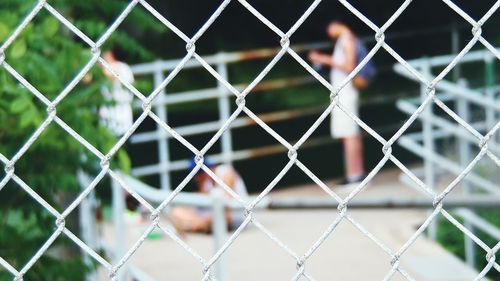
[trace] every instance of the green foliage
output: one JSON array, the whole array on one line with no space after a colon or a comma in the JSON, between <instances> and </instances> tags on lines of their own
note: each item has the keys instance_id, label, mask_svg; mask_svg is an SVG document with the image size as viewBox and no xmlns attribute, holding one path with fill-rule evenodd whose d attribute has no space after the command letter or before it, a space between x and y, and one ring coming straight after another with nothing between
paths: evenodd
<instances>
[{"instance_id":1,"label":"green foliage","mask_svg":"<svg viewBox=\"0 0 500 281\"><path fill-rule=\"evenodd\" d=\"M47 11L43 9L5 51L6 62L50 101L54 100L90 59L92 55L89 47ZM53 121L15 165L16 174L59 212L68 206L62 198L74 199L79 189L75 172L81 168L94 175L99 170L98 159ZM0 192L0 255L19 271L55 230L55 218L42 208L12 179ZM48 117L47 106L27 89L11 74L0 67L0 153L11 159ZM99 123L97 110L104 102L99 88L107 83L101 69L95 66L91 69L92 83L81 82L57 105L57 116L99 150L105 153L117 142L116 138ZM87 269L72 242L62 235L27 273L24 280L37 281L53 280L60 281L70 280L75 281L82 280ZM127 1L100 1L54 0L49 3L95 41L100 36L125 7ZM35 1L17 0L1 0L0 5L0 46L5 41L34 6ZM127 33L127 26L123 26L112 36L106 46L119 45L133 57L144 58L151 55L140 43ZM133 12L127 22L138 21L133 30L156 30L151 20L146 20L145 12ZM126 170L130 169L130 159L125 151L121 151L112 159L112 166ZM12 280L12 275L0 267L0 280ZM65 224L71 228L77 225L72 213ZM73 232L78 233L78 229L72 228ZM67 255L71 248L74 253ZM53 254L60 251L65 254Z\"/></svg>"},{"instance_id":2,"label":"green foliage","mask_svg":"<svg viewBox=\"0 0 500 281\"><path fill-rule=\"evenodd\" d=\"M72 1L69 6L68 1L59 0L54 4L62 9L69 9L63 14L67 17L71 18L74 24L93 40L97 41L101 36L131 1L118 0L106 1L104 5L102 0ZM157 34L165 31L161 24L151 15L137 5L120 25L106 42L105 47L110 46L118 46L126 52L128 57L128 61L141 60L150 60L155 57L148 49L143 46L142 40L149 34Z\"/></svg>"},{"instance_id":3,"label":"green foliage","mask_svg":"<svg viewBox=\"0 0 500 281\"><path fill-rule=\"evenodd\" d=\"M465 245L464 234L453 225L446 220L441 220L438 229L438 234L437 241L441 244L449 251L463 260L465 260ZM496 226L500 225L500 210L483 209L485 210L478 210L476 213L489 222ZM485 257L486 253L483 249L478 246L475 246L476 251L475 255L476 263L476 269L479 273L487 264ZM490 247L492 247L498 243L494 238L483 232L476 229L474 232L484 243ZM491 269L487 276L491 280L500 280L500 273L493 269ZM464 222L457 214L455 217L459 218L458 221L463 224Z\"/></svg>"}]
</instances>

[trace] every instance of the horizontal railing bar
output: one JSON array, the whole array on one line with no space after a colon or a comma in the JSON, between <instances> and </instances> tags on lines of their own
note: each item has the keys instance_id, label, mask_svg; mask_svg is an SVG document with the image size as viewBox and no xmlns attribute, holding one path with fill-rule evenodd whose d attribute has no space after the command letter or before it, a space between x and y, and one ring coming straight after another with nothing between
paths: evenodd
<instances>
[{"instance_id":1,"label":"horizontal railing bar","mask_svg":"<svg viewBox=\"0 0 500 281\"><path fill-rule=\"evenodd\" d=\"M183 103L196 102L210 99L214 99L221 96L228 96L228 93L221 93L219 89L215 87L211 88L192 90L183 92L173 93L169 93L165 95L161 95L154 99L152 103L153 106L169 105ZM142 108L141 101L134 101L134 107L138 109Z\"/></svg>"},{"instance_id":2,"label":"horizontal railing bar","mask_svg":"<svg viewBox=\"0 0 500 281\"><path fill-rule=\"evenodd\" d=\"M214 87L210 88L193 90L183 92L171 93L166 95L160 96L154 100L152 104L155 106L162 105L168 105L191 102L195 102L227 96L234 96L234 94L228 91L222 91L218 88ZM269 80L263 81L254 87L251 92L254 93L271 90L285 88L292 86L304 85L316 81L314 77L306 76L302 76L298 77L288 78ZM241 91L246 88L247 84L239 84L234 86L237 90ZM134 102L134 107L141 109L142 105L140 101Z\"/></svg>"},{"instance_id":3,"label":"horizontal railing bar","mask_svg":"<svg viewBox=\"0 0 500 281\"><path fill-rule=\"evenodd\" d=\"M452 137L454 134L442 129L434 129L432 133L433 139L436 139L434 140L445 138ZM424 138L424 134L420 131L421 132L416 131L418 132L407 133L404 137L406 137L410 138L414 141L418 142L422 142ZM473 123L475 126L475 128L486 127L484 123L485 122L481 122L480 126L479 123Z\"/></svg>"},{"instance_id":4,"label":"horizontal railing bar","mask_svg":"<svg viewBox=\"0 0 500 281\"><path fill-rule=\"evenodd\" d=\"M202 55L203 59L210 65L214 65L218 63L233 63L243 61L258 59L268 58L276 55L281 49L279 46L274 48L263 48L245 51L225 52L209 55ZM181 59L176 59L172 60L160 60L152 62L139 64L132 66L132 70L135 75L141 75L150 74L159 71L168 71L173 69L180 63ZM416 35L434 33L448 32L453 28L462 28L466 26L449 25L441 28L426 29L416 30L412 32L395 32L385 35L385 40L389 40L412 37ZM326 41L318 42L302 44L295 44L290 47L296 52L300 53L315 49L322 49L334 47L333 46L332 42ZM185 69L192 68L201 67L198 61L194 59L190 59L184 66ZM375 42L375 38L372 36L366 36L360 39L365 42Z\"/></svg>"},{"instance_id":5,"label":"horizontal railing bar","mask_svg":"<svg viewBox=\"0 0 500 281\"><path fill-rule=\"evenodd\" d=\"M156 131L152 131L135 133L130 139L131 143L140 143L159 140L166 138L171 138L170 134L160 133ZM299 110L294 110L282 111L260 114L259 118L263 119L267 115L271 116L274 114L278 115L289 114L287 118L292 118L304 116L320 112L310 112L309 110L313 108L322 108L320 107L312 107ZM395 95L390 97L380 98L375 97L361 100L360 105L363 106L379 104L386 104L394 102L406 96L407 95ZM207 130L199 131L199 134L216 131L220 128L220 121L212 121L214 122L198 123L197 125L206 125ZM191 127L196 125L187 125L185 126L172 128L182 136L195 135L196 133L191 131ZM253 122L244 122L236 126L234 124L239 118L232 123L232 127L241 127L253 125L256 124ZM270 122L284 120L280 118L272 119L265 119ZM293 113L293 111L305 111L303 115ZM199 93L208 92L211 90L199 90ZM220 97L217 92L213 97ZM186 95L190 95L194 93L194 90L193 93L186 93ZM195 98L196 102L201 99ZM173 94L177 96L182 94ZM248 117L241 117L246 119ZM192 100L192 97L188 98ZM211 128L211 130L207 129Z\"/></svg>"},{"instance_id":6,"label":"horizontal railing bar","mask_svg":"<svg viewBox=\"0 0 500 281\"><path fill-rule=\"evenodd\" d=\"M500 240L500 230L498 227L487 221L478 215L467 209L460 209L455 211L458 215L465 219L468 223L474 227L479 229L497 240Z\"/></svg>"},{"instance_id":7,"label":"horizontal railing bar","mask_svg":"<svg viewBox=\"0 0 500 281\"><path fill-rule=\"evenodd\" d=\"M354 208L367 209L383 209L406 208L417 208L426 209L434 207L432 198L402 198L382 197L380 198L355 198L350 201L347 206L348 209ZM290 197L270 197L268 209L335 209L340 206L333 198L323 197ZM446 197L443 201L444 208L456 208L460 207L473 208L500 208L500 197L493 197L490 195L470 195L472 196Z\"/></svg>"},{"instance_id":8,"label":"horizontal railing bar","mask_svg":"<svg viewBox=\"0 0 500 281\"><path fill-rule=\"evenodd\" d=\"M330 197L320 196L281 197L271 195L258 204L257 208L282 209L330 209L339 207L339 203ZM380 197L378 198L356 198L349 201L348 208L375 208L379 209L396 208L420 208L425 209L434 207L432 198L427 198ZM462 196L456 196L446 197L443 202L445 208L456 208L460 207L469 208L500 208L500 197L488 195L480 195ZM171 195L171 191L162 190L151 186L131 176L120 174L120 177L136 192L142 197L150 202L159 203L163 202L167 197ZM185 205L201 207L210 207L213 203L212 197L208 194L204 194L196 192L181 192L172 199L171 205ZM245 207L241 203L231 200L225 202L226 206L232 209L244 209ZM249 202L256 197L250 197Z\"/></svg>"},{"instance_id":9,"label":"horizontal railing bar","mask_svg":"<svg viewBox=\"0 0 500 281\"><path fill-rule=\"evenodd\" d=\"M500 111L500 103L487 97L479 91L465 88L454 83L445 80L441 80L434 86L439 90L445 91L453 96L462 98L468 100L468 101L482 106L486 108L496 109L494 110ZM413 80L417 81L417 78L408 72L400 65L398 64L394 66L394 70L401 75Z\"/></svg>"},{"instance_id":10,"label":"horizontal railing bar","mask_svg":"<svg viewBox=\"0 0 500 281\"><path fill-rule=\"evenodd\" d=\"M167 163L169 164L164 166L160 164L155 164L136 167L132 169L132 174L135 176L141 176L152 175L172 171L176 171L186 169L189 165L189 160L178 160ZM286 151L286 148L278 144L264 147L247 149L233 152L229 160L234 161L248 159L256 157L266 156ZM339 139L334 139L329 136L325 137L320 137L309 140L300 147L303 148L309 148L327 144L339 142ZM400 127L398 126L391 125L378 127L376 131L380 134L393 133ZM221 163L224 159L221 154L216 154L214 155L207 155L214 163ZM368 133L364 133L363 135L368 135Z\"/></svg>"},{"instance_id":11,"label":"horizontal railing bar","mask_svg":"<svg viewBox=\"0 0 500 281\"><path fill-rule=\"evenodd\" d=\"M189 167L189 160L184 159L170 162L166 165L156 164L133 168L131 172L133 176L143 176L173 171L183 170ZM279 144L256 148L246 149L234 151L230 156L230 160L233 161L265 156L275 154L287 151L287 148ZM308 148L335 142L331 137L318 137L310 140L302 145L301 148ZM215 154L213 155L208 155L212 162L219 163L223 161L224 159L222 154Z\"/></svg>"},{"instance_id":12,"label":"horizontal railing bar","mask_svg":"<svg viewBox=\"0 0 500 281\"><path fill-rule=\"evenodd\" d=\"M172 194L172 191L164 190L151 186L133 177L120 173L121 179L131 188L144 199L151 203L161 203ZM209 194L194 192L180 192L174 197L169 205L180 205L200 207L211 207L213 204L213 197ZM225 201L226 206L232 209L244 209L244 207L238 202ZM268 198L259 203L256 207L261 208L268 205ZM248 198L249 202L255 199L255 195Z\"/></svg>"},{"instance_id":13,"label":"horizontal railing bar","mask_svg":"<svg viewBox=\"0 0 500 281\"><path fill-rule=\"evenodd\" d=\"M398 144L412 152L417 155L427 160L431 161L441 167L441 168L458 176L463 172L464 168L458 165L454 162L444 157L433 151L430 151L413 139L409 137L403 136L398 140ZM475 173L471 172L462 180L468 181L475 186L477 186L495 195L500 195L500 187L496 184L483 178Z\"/></svg>"},{"instance_id":14,"label":"horizontal railing bar","mask_svg":"<svg viewBox=\"0 0 500 281\"><path fill-rule=\"evenodd\" d=\"M435 126L441 128L449 134L441 134L433 132L433 138L444 137L454 135L470 142L470 143L478 146L480 141L463 127L442 117L435 115L429 116L423 114L419 115L419 119L430 123ZM417 106L409 102L401 100L396 103L397 108L410 115L417 110ZM479 131L486 130L490 129L485 122L478 122L476 123L469 123L472 127ZM500 147L494 141L492 138L488 144L489 150L493 152L500 153Z\"/></svg>"},{"instance_id":15,"label":"horizontal railing bar","mask_svg":"<svg viewBox=\"0 0 500 281\"><path fill-rule=\"evenodd\" d=\"M500 93L500 85L496 85L494 86L488 86L476 88L474 88L474 90L482 92L487 90L491 91L496 94Z\"/></svg>"},{"instance_id":16,"label":"horizontal railing bar","mask_svg":"<svg viewBox=\"0 0 500 281\"><path fill-rule=\"evenodd\" d=\"M326 108L322 107L310 107L308 108L289 110L260 114L259 118L265 122L274 122L284 120L316 114L323 112ZM222 125L221 120L215 121L177 127L172 129L182 136L187 136L207 133L217 131ZM150 131L150 132L134 134L130 139L131 143L140 143L153 141L173 137L168 134L162 134L157 131ZM254 125L256 124L254 120L249 117L238 117L230 124L230 128L239 128Z\"/></svg>"},{"instance_id":17,"label":"horizontal railing bar","mask_svg":"<svg viewBox=\"0 0 500 281\"><path fill-rule=\"evenodd\" d=\"M246 51L228 52L222 52L210 55L204 55L203 58L207 64L212 65L220 63L226 63L226 64L250 60L268 58L277 54L282 49L277 47L275 48L264 48ZM180 63L181 59L176 59L172 60L160 60L148 63L139 64L132 66L132 70L135 75L140 75L149 74L158 71L168 71L173 69ZM332 42L317 42L319 43L298 44L290 47L298 53L313 49L324 49L332 46ZM191 59L184 65L184 69L203 67L196 59Z\"/></svg>"},{"instance_id":18,"label":"horizontal railing bar","mask_svg":"<svg viewBox=\"0 0 500 281\"><path fill-rule=\"evenodd\" d=\"M436 84L436 88L448 92L453 95L458 96L471 102L482 106L488 109L493 109L500 112L500 102L489 97L479 91L475 90L471 90L462 86L456 84L445 80L441 80Z\"/></svg>"},{"instance_id":19,"label":"horizontal railing bar","mask_svg":"<svg viewBox=\"0 0 500 281\"><path fill-rule=\"evenodd\" d=\"M427 65L432 67L443 66L447 65L455 58L457 54L453 54L449 55L436 56L427 58L422 58L411 60L406 60L409 64L415 67L422 67L423 65ZM470 51L460 59L459 64L467 63L476 61L485 60L496 56L487 49L482 50ZM495 50L500 51L500 47Z\"/></svg>"}]
</instances>

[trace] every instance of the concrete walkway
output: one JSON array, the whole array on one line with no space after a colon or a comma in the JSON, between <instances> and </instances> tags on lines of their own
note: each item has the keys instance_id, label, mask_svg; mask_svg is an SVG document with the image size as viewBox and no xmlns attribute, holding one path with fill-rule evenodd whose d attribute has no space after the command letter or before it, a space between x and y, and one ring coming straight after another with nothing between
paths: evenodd
<instances>
[{"instance_id":1,"label":"concrete walkway","mask_svg":"<svg viewBox=\"0 0 500 281\"><path fill-rule=\"evenodd\" d=\"M306 263L306 271L316 280L334 280L351 281L382 280L390 270L390 256L371 240L365 236L348 221L343 220L325 242L310 258ZM253 226L243 232L225 254L228 270L229 280L290 280L296 271L296 261L258 229ZM256 218L300 256L311 247L338 215L337 210L306 210L258 211ZM128 263L135 266L155 280L200 280L202 276L202 265L167 236L152 240L147 240L132 257ZM401 265L415 280L432 281L465 281L473 280L477 273L439 246L424 237L420 237L401 258ZM427 214L426 210L389 209L391 210L349 210L352 217L392 250L396 251L406 242L425 219ZM365 191L358 195L365 198L392 197L416 198L421 196L419 192L401 184L398 180L398 170L384 172L377 176ZM209 259L214 252L212 239L210 235L190 234L184 240L205 258ZM285 196L294 195L321 196L325 194L319 187L313 185L299 187L273 192L271 196ZM136 241L146 226L130 222L127 227L128 249ZM391 280L407 280L397 272ZM335 191L343 196L347 195L347 191Z\"/></svg>"}]
</instances>

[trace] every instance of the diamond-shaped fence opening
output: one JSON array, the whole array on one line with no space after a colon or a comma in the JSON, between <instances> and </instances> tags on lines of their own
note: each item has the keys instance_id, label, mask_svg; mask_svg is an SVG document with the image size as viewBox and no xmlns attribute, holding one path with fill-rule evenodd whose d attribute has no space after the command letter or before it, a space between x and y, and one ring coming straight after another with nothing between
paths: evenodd
<instances>
[{"instance_id":1,"label":"diamond-shaped fence opening","mask_svg":"<svg viewBox=\"0 0 500 281\"><path fill-rule=\"evenodd\" d=\"M23 19L4 35L0 48L0 63L4 85L18 84L4 90L12 96L1 101L19 116L25 135L16 147L1 151L0 158L5 170L0 183L0 193L16 187L32 197L52 217L53 225L54 230L24 265L12 261L13 253L0 249L0 277L15 280L24 280L42 256L58 255L50 246L62 235L79 248L87 267L100 269L80 274L79 279L96 280L125 280L129 275L138 280L150 280L147 272L137 266L146 244L152 248L154 237L164 235L199 263L189 271L197 271L200 280L228 280L232 254L245 255L241 250L230 250L241 239L259 249L263 245L247 235L257 231L290 257L290 266L295 268L291 280L313 280L324 278L320 268L327 265L317 252L328 247L361 256L371 250L361 245L368 241L385 263L371 278L387 280L427 280L425 275L413 266L418 260L412 250L435 246L432 241L439 230L438 220L446 219L464 235L466 262L478 270L466 269L471 280L480 280L493 271L500 271L496 256L500 246L497 227L470 210L471 207L499 207L498 171L500 167L498 137L500 128L498 94L494 65L500 58L500 52L489 39L484 37L482 28L497 12L500 2L496 0L485 12L474 11L474 18L453 1L445 0L441 3L459 16L472 32L464 46L454 45L455 54L408 61L386 42L394 22L412 11L412 0L406 0L393 9L388 18L374 20L348 0L338 0L341 9L371 29L372 37L366 56L340 81L329 81L306 59L308 50L329 46L324 44L292 44L298 31L321 6L321 0L312 1L288 24L275 24L270 11L246 0L223 0L195 32L187 34L145 0L126 1L112 22L99 26L89 34L83 33L85 22L64 12L64 7L42 0L33 5ZM326 143L316 136L320 126L329 121L332 110L340 110L366 134L380 143L382 157L351 190L337 190L332 183L321 180L300 158L306 147ZM397 107L408 115L395 131L381 133L348 107L342 98L356 76L380 52L386 52L397 61L394 71L420 84L420 97L397 102ZM179 59L136 65L131 69L138 76L153 75L153 79L136 84L104 59L103 51L127 20L143 16L154 19L154 24L183 40L184 49ZM71 104L69 96L84 92L97 67L101 67L114 83L129 93L136 109L135 119L115 137L100 128L96 116L78 115L79 104ZM255 92L307 85L312 81L329 94L328 106L315 111L314 120L295 140L285 137L270 124L301 115L298 110L256 114L251 101ZM223 28L217 22L236 6L273 36L275 48L201 56L198 48L212 28ZM274 233L266 216L256 212L266 208L323 208L329 225L313 226L323 230L311 244L297 252ZM255 196L240 195L209 163L208 158L218 163L228 163L253 157L280 153L287 156L271 179L260 179ZM41 162L24 159L47 136L70 138L66 153L80 159L81 166L63 181L23 181ZM188 205L210 213L214 247L210 254L198 252L196 241L187 242L168 213L174 205ZM356 208L389 208L393 207L422 208L418 222L399 238L398 243L386 244L387 234L378 229L381 222L367 221ZM409 199L365 197L369 186L388 162L401 170L400 179L415 189L419 195ZM298 196L294 198L269 195L292 168L301 170L316 187L323 190L324 197ZM206 106L206 100L213 102L218 112L217 121L180 124L170 121L166 111L188 102L200 102ZM20 58L29 50L38 50L36 36L49 37L58 32L65 32L69 42L78 41L75 51L88 53L84 62L72 61L65 42L56 42L62 49L40 49L32 58L42 67L20 71L24 64ZM155 143L159 164L133 167L130 176L118 170L130 168L130 161L123 152L129 140L136 143ZM98 187L106 183L105 177L110 179L112 192L111 207L112 232L100 227L96 216ZM242 149L234 144L237 127L255 126L276 144ZM485 65L485 86L481 88L451 79L455 70L468 61ZM61 211L48 203L60 199L40 197L38 188L46 184L61 184L61 190L74 189L77 179L81 189ZM195 69L190 79L200 70L213 84L207 89L170 93L184 86L175 82L189 68ZM142 226L129 242L127 234L126 197L132 198L142 211ZM217 188L209 194L189 194L184 190L202 170ZM421 170L409 169L394 152L397 144L425 159ZM190 160L171 156L171 140L183 146L195 160L194 167L178 180L171 180L171 173L191 167ZM343 272L334 278L347 279L352 271L364 269L363 259L341 259L330 261ZM294 79L274 78L272 72L287 62L303 68L307 77ZM231 76L238 72L234 64L261 59L264 63L242 83ZM328 246L347 225L353 237L363 236L363 243ZM44 73L43 65L59 63L58 55L69 57L66 73ZM132 177L159 175L158 190ZM227 213L242 213L242 221L229 232ZM81 233L74 233L67 226L78 208ZM446 157L440 147L443 143L455 145L458 157ZM96 130L81 131L77 122L90 122ZM71 78L52 87L47 79L65 77ZM487 244L481 240L480 231L487 234L497 242ZM209 135L201 144L188 136L200 134ZM324 155L332 167L339 166L338 158ZM50 166L56 155L47 155L42 165ZM486 258L481 262L475 260L478 246ZM2 125L2 130L11 130L12 117ZM41 27L43 32L30 36L28 30ZM103 244L101 231L114 237ZM481 170L477 163L486 161L491 169ZM470 117L474 107L485 111ZM89 98L97 93L97 89L87 89ZM151 127L153 131L136 130L141 126ZM0 32L5 33L6 28L0 18ZM102 111L97 100L93 113ZM50 134L51 127L57 127L59 134ZM239 274L244 273L244 264L238 264ZM19 167L32 167L26 175ZM257 34L247 34L254 41L258 41ZM452 214L449 209L463 207ZM438 180L442 174L448 175L445 180ZM421 242L426 234L432 239ZM161 271L160 264L151 270ZM265 255L266 249L262 248L259 255ZM71 112L74 119L65 120ZM263 272L263 278L274 279ZM336 272L334 266L326 272Z\"/></svg>"}]
</instances>

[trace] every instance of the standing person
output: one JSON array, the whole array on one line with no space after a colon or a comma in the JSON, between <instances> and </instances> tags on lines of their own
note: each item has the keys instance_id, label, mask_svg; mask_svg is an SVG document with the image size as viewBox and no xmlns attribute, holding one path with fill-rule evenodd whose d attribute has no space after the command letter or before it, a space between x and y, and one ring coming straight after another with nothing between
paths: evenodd
<instances>
[{"instance_id":1,"label":"standing person","mask_svg":"<svg viewBox=\"0 0 500 281\"><path fill-rule=\"evenodd\" d=\"M102 70L107 79L111 81L111 88L101 87L101 92L107 102L111 102L113 104L101 106L98 111L101 123L118 138L125 134L128 129L133 126L133 119L132 106L133 96L110 71L103 68ZM86 218L91 221L85 230L86 235L95 236L102 236L103 230L102 204L100 200L96 195L96 191L94 188L84 201L94 209L95 218ZM117 49L105 51L101 57L108 63L115 74L119 75L122 80L132 84L134 81L133 73L130 67L125 63L119 60L122 53ZM82 170L78 170L78 180L90 184L92 178ZM92 83L93 78L91 74L87 73L82 80L86 85ZM130 194L126 194L127 205L132 202L132 198ZM98 165L96 169L101 169Z\"/></svg>"},{"instance_id":2,"label":"standing person","mask_svg":"<svg viewBox=\"0 0 500 281\"><path fill-rule=\"evenodd\" d=\"M352 70L356 67L357 61L357 38L349 27L343 23L338 21L333 21L328 26L326 31L328 35L335 43L334 51L332 55L324 54L317 51L310 51L309 58L313 64L326 66L331 68L330 77L332 85L338 85L343 82ZM354 184L363 180L365 176L363 153L363 145L359 127L355 122L337 106L333 108L331 116L331 133L334 138L339 138L342 140L345 162L346 177L340 184ZM354 79L345 85L339 93L339 102L349 111L358 117L358 106L359 95L358 91L353 84Z\"/></svg>"},{"instance_id":3,"label":"standing person","mask_svg":"<svg viewBox=\"0 0 500 281\"><path fill-rule=\"evenodd\" d=\"M101 107L99 113L106 127L108 127L115 135L119 137L125 134L133 124L133 116L132 107L133 95L122 83L122 82L109 71L106 69L102 69L106 77L112 82L111 89L105 88L102 90L104 96L107 101L111 101L115 104ZM119 51L115 49L104 52L102 57L111 67L114 73L120 76L120 79L131 84L135 81L131 67L118 59L122 59L119 55Z\"/></svg>"},{"instance_id":4,"label":"standing person","mask_svg":"<svg viewBox=\"0 0 500 281\"><path fill-rule=\"evenodd\" d=\"M112 83L110 88L105 86L101 87L101 92L105 100L112 104L100 106L99 110L99 114L102 124L113 134L118 138L124 135L133 125L133 114L132 107L133 95L122 83L115 75L119 76L121 80L130 84L134 83L134 78L133 73L129 65L122 61L125 58L123 53L119 48L114 48L103 52L102 57L110 66L114 74L102 66L102 70L107 79ZM127 208L132 209L136 207L136 201L128 192L126 195L126 202ZM140 211L144 211L144 207L139 204ZM97 211L100 212L100 204Z\"/></svg>"},{"instance_id":5,"label":"standing person","mask_svg":"<svg viewBox=\"0 0 500 281\"><path fill-rule=\"evenodd\" d=\"M202 232L206 233L211 231L213 216L210 208L177 206L171 210L170 218L179 232ZM248 193L244 181L238 173L232 166L223 164L219 165L215 165L205 160L205 165L230 188L244 200L248 197ZM204 171L200 169L194 178L200 193L208 194L212 190L218 187L218 184ZM244 214L244 210L226 210L226 217L229 229L235 229L241 225L245 219ZM196 164L193 159L190 164L190 170L194 169ZM224 192L229 201L235 199L226 192Z\"/></svg>"}]
</instances>

